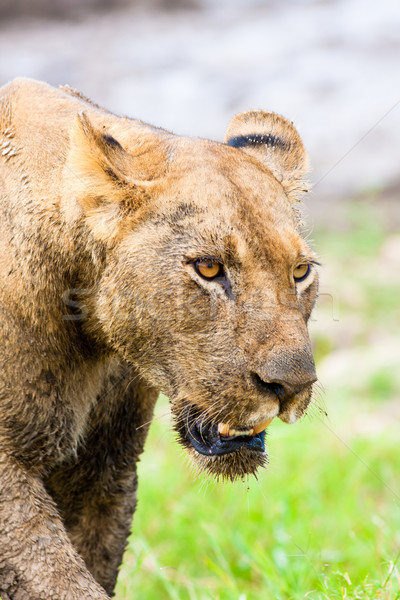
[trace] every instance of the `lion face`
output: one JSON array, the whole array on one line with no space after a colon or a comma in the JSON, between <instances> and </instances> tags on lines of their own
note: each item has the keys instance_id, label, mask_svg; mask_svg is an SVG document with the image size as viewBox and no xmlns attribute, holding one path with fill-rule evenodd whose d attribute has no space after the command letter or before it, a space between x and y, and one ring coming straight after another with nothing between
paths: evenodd
<instances>
[{"instance_id":1,"label":"lion face","mask_svg":"<svg viewBox=\"0 0 400 600\"><path fill-rule=\"evenodd\" d=\"M135 364L144 378L169 396L179 441L186 447L199 468L219 477L234 479L255 472L267 459L264 440L266 426L277 416L287 423L293 423L304 413L310 401L316 375L307 328L307 322L316 298L318 284L315 255L301 236L292 202L305 167L305 153L295 130L284 119L262 113L246 113L234 120L227 135L227 144L169 137L164 144L164 168L150 182L126 183L124 199L114 200L113 211L104 216L104 198L101 210L93 197L82 202L94 232L104 244L105 228L113 232L111 258L99 284L95 304L96 318L110 345L128 361ZM115 152L124 152L118 163L124 171L134 168L127 151L113 143L106 160L114 159ZM129 194L139 199L135 208L129 207ZM148 161L154 150L150 145Z\"/></svg>"}]
</instances>

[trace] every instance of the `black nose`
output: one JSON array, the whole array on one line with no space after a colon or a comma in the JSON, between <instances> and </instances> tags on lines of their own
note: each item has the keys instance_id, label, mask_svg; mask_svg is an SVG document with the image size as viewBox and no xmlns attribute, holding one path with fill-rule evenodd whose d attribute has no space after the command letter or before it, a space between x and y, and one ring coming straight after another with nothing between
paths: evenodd
<instances>
[{"instance_id":1,"label":"black nose","mask_svg":"<svg viewBox=\"0 0 400 600\"><path fill-rule=\"evenodd\" d=\"M285 400L299 393L308 387L317 380L316 373L306 378L303 378L301 382L288 381L276 378L270 379L263 379L258 373L254 372L251 375L254 383L259 390L264 392L268 392L280 400Z\"/></svg>"},{"instance_id":2,"label":"black nose","mask_svg":"<svg viewBox=\"0 0 400 600\"><path fill-rule=\"evenodd\" d=\"M268 392L280 400L285 400L298 394L305 389L310 387L317 379L314 363L311 352L303 351L294 352L290 354L286 353L277 353L266 362L261 369L252 372L251 377L254 385L262 392Z\"/></svg>"},{"instance_id":3,"label":"black nose","mask_svg":"<svg viewBox=\"0 0 400 600\"><path fill-rule=\"evenodd\" d=\"M251 374L253 382L255 383L256 387L262 391L270 392L274 396L282 397L286 394L284 386L280 382L274 381L265 381L255 372Z\"/></svg>"}]
</instances>

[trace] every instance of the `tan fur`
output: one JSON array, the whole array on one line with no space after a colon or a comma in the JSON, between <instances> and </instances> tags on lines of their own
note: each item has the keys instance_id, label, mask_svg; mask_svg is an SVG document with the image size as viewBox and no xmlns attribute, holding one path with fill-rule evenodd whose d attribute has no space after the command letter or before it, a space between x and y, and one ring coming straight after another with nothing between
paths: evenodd
<instances>
[{"instance_id":1,"label":"tan fur","mask_svg":"<svg viewBox=\"0 0 400 600\"><path fill-rule=\"evenodd\" d=\"M244 431L276 416L292 423L304 413L310 401L315 372L306 325L317 294L315 256L302 237L293 205L303 191L308 159L295 128L280 116L256 110L234 117L223 143L179 137L141 122L112 115L69 88L56 89L34 81L18 80L0 89L0 363L0 594L3 600L104 600L112 593L136 501L136 463L142 451L157 394L160 389L171 398L176 430L198 467L218 477L233 479L252 473L266 462L266 454L246 446L210 457L194 448L190 437L195 430L213 436L219 422ZM221 264L221 277L207 281L195 270L198 259ZM308 278L295 284L293 273L298 264L312 264Z\"/></svg>"},{"instance_id":2,"label":"tan fur","mask_svg":"<svg viewBox=\"0 0 400 600\"><path fill-rule=\"evenodd\" d=\"M276 178L282 185L290 201L298 201L307 187L305 179L309 169L308 161L301 138L292 124L278 114L261 111L249 111L236 116L232 121L225 135L225 140L228 144L232 137L247 136L252 140L252 134L256 133L262 135L271 136L273 139L272 143L266 144L262 142L242 148L249 154L254 156L269 168Z\"/></svg>"}]
</instances>

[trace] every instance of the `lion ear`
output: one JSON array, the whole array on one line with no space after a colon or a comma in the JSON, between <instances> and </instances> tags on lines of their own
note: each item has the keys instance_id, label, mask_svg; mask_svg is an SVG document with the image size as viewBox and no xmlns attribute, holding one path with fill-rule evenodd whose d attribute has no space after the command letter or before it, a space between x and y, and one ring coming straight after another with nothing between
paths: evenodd
<instances>
[{"instance_id":1,"label":"lion ear","mask_svg":"<svg viewBox=\"0 0 400 600\"><path fill-rule=\"evenodd\" d=\"M308 170L308 159L301 139L293 124L277 114L263 111L248 111L235 116L229 126L225 136L225 143L229 145L240 149L254 157L265 165L282 185L289 199L293 201L298 200L303 192L308 191L305 180Z\"/></svg>"},{"instance_id":2,"label":"lion ear","mask_svg":"<svg viewBox=\"0 0 400 600\"><path fill-rule=\"evenodd\" d=\"M85 113L79 113L73 125L70 141L70 148L66 164L66 176L79 203L83 209L87 221L97 239L108 240L116 239L127 225L126 215L132 213L138 208L147 196L143 185L133 182L131 178L134 171L133 157L125 151L117 140L106 132L99 130L93 126Z\"/></svg>"}]
</instances>

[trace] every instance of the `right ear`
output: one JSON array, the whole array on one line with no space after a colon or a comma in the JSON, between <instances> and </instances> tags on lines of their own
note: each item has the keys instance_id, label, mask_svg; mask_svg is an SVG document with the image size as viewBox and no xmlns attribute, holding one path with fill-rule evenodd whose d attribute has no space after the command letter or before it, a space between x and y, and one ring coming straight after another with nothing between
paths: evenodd
<instances>
[{"instance_id":1,"label":"right ear","mask_svg":"<svg viewBox=\"0 0 400 600\"><path fill-rule=\"evenodd\" d=\"M126 152L115 138L105 132L100 131L93 126L85 113L79 113L76 118L71 132L70 149L66 164L67 176L71 183L77 199L83 210L87 221L95 237L105 241L113 240L121 234L127 224L125 218L128 211L135 211L148 198L145 187L132 181L131 175L134 171L133 159L130 154Z\"/></svg>"},{"instance_id":2,"label":"right ear","mask_svg":"<svg viewBox=\"0 0 400 600\"><path fill-rule=\"evenodd\" d=\"M229 126L225 136L225 143L239 149L255 158L265 165L282 185L290 201L295 202L300 198L303 192L308 190L305 179L308 171L308 159L301 139L294 125L280 115L259 110L245 112L234 117Z\"/></svg>"}]
</instances>

